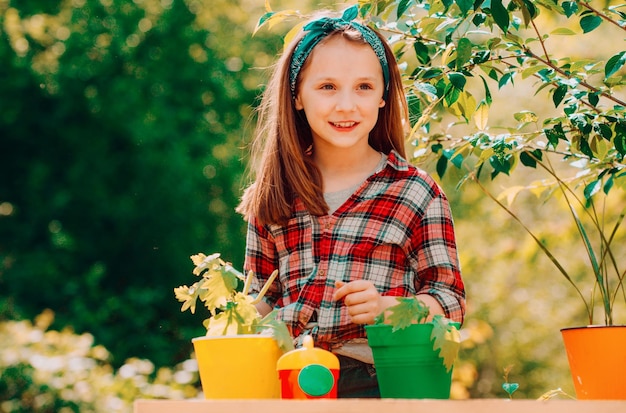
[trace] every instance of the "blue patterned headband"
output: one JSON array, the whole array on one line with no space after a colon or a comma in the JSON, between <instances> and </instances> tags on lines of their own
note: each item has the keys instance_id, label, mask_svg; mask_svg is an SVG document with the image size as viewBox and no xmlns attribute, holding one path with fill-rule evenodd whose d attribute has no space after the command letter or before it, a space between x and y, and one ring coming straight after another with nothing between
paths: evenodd
<instances>
[{"instance_id":1,"label":"blue patterned headband","mask_svg":"<svg viewBox=\"0 0 626 413\"><path fill-rule=\"evenodd\" d=\"M373 30L352 20L358 15L358 6L355 5L345 10L341 18L331 18L325 17L311 22L304 26L303 31L306 33L295 48L291 59L289 71L291 94L295 97L296 82L297 77L305 62L315 46L324 38L335 31L350 28L357 30L363 38L372 48L380 62L382 68L385 88L384 90L383 99L386 99L389 88L389 67L384 48L383 43Z\"/></svg>"}]
</instances>

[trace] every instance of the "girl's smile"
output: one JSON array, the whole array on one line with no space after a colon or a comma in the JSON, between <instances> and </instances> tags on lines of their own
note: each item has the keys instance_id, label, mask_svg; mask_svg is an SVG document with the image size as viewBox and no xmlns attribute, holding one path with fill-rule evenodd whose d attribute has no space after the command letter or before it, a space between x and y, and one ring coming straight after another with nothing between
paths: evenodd
<instances>
[{"instance_id":1,"label":"girl's smile","mask_svg":"<svg viewBox=\"0 0 626 413\"><path fill-rule=\"evenodd\" d=\"M333 126L339 129L351 129L359 123L356 122L330 122L332 126Z\"/></svg>"}]
</instances>

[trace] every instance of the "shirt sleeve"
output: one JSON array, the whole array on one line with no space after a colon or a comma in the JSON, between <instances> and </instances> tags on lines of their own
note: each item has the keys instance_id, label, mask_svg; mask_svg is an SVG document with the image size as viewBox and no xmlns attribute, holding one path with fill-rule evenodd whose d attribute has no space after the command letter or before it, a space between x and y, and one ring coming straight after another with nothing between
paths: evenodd
<instances>
[{"instance_id":1,"label":"shirt sleeve","mask_svg":"<svg viewBox=\"0 0 626 413\"><path fill-rule=\"evenodd\" d=\"M246 274L252 270L255 276L251 284L251 294L258 294L263 286L274 270L278 269L278 256L273 238L265 226L259 225L254 217L248 224L246 242L246 251L244 265L244 270ZM279 278L278 276L272 284L264 296L262 300L272 307L275 307L282 295Z\"/></svg>"},{"instance_id":2,"label":"shirt sleeve","mask_svg":"<svg viewBox=\"0 0 626 413\"><path fill-rule=\"evenodd\" d=\"M448 201L443 192L433 183L434 196L427 205L421 219L416 220L416 227L412 236L413 254L416 259L416 270L415 287L418 294L427 294L433 296L441 305L447 318L460 323L463 322L465 311L465 290L461 275L452 216Z\"/></svg>"}]
</instances>

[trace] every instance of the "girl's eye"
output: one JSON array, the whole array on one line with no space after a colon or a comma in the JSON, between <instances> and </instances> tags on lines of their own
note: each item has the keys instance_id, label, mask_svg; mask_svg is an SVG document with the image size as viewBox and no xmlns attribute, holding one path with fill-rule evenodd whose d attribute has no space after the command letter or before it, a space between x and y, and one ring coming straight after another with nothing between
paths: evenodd
<instances>
[{"instance_id":1,"label":"girl's eye","mask_svg":"<svg viewBox=\"0 0 626 413\"><path fill-rule=\"evenodd\" d=\"M369 90L373 89L372 85L368 84L360 84L358 88L362 90Z\"/></svg>"},{"instance_id":2,"label":"girl's eye","mask_svg":"<svg viewBox=\"0 0 626 413\"><path fill-rule=\"evenodd\" d=\"M329 84L325 84L321 86L320 89L325 90L332 90L334 89L333 85Z\"/></svg>"}]
</instances>

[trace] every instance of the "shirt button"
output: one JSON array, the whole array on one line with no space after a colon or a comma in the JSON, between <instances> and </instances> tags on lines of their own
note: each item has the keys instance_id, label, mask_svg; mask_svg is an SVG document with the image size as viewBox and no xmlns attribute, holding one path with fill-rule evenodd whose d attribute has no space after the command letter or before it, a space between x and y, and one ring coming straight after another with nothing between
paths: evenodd
<instances>
[{"instance_id":1,"label":"shirt button","mask_svg":"<svg viewBox=\"0 0 626 413\"><path fill-rule=\"evenodd\" d=\"M325 270L321 269L323 270L320 270L318 274L320 275L318 276L324 276L325 274Z\"/></svg>"}]
</instances>

